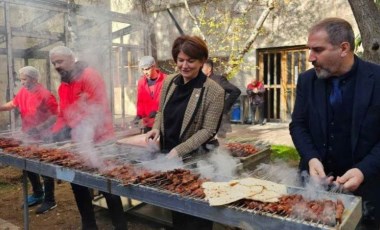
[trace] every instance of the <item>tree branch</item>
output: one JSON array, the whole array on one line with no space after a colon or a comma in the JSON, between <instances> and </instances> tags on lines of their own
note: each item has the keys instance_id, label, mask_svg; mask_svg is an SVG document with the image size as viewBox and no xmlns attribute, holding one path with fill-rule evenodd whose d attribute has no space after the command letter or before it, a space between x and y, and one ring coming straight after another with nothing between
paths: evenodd
<instances>
[{"instance_id":1,"label":"tree branch","mask_svg":"<svg viewBox=\"0 0 380 230\"><path fill-rule=\"evenodd\" d=\"M263 11L260 17L256 23L252 33L244 45L244 48L240 51L239 51L237 56L235 57L231 57L232 60L229 62L233 63L227 68L226 75L229 76L235 69L239 67L240 63L244 56L250 49L253 43L256 39L263 24L270 12L273 10L274 6L273 0L268 0L267 4L267 8Z\"/></svg>"},{"instance_id":2,"label":"tree branch","mask_svg":"<svg viewBox=\"0 0 380 230\"><path fill-rule=\"evenodd\" d=\"M189 7L188 2L187 0L184 0L184 2L186 9L187 10L195 25L198 30L201 37L205 42L206 40L205 36L201 30L200 25L199 27L199 23L198 21L191 12Z\"/></svg>"}]
</instances>

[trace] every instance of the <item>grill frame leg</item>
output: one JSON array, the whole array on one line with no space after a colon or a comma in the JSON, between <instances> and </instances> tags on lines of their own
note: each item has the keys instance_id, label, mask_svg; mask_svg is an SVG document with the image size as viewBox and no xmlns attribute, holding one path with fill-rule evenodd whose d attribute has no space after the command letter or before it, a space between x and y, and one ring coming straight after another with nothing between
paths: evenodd
<instances>
[{"instance_id":1,"label":"grill frame leg","mask_svg":"<svg viewBox=\"0 0 380 230\"><path fill-rule=\"evenodd\" d=\"M23 170L23 195L24 205L23 210L24 228L25 230L29 230L29 209L27 200L28 194L28 183L27 178L28 178L26 170Z\"/></svg>"}]
</instances>

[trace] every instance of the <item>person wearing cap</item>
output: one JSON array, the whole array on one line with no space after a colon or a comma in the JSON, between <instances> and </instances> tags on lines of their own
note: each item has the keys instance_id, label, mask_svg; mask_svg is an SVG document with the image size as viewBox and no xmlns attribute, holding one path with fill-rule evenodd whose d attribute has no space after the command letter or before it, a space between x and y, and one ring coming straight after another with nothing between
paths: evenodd
<instances>
[{"instance_id":1,"label":"person wearing cap","mask_svg":"<svg viewBox=\"0 0 380 230\"><path fill-rule=\"evenodd\" d=\"M38 82L40 75L39 71L35 68L31 66L25 66L19 70L19 77L22 87L12 100L0 106L0 111L9 111L18 108L20 112L22 121L22 131L28 135L28 138L32 138L34 140L40 140L51 133L49 130L54 121L58 112L58 105L56 99L53 94ZM36 210L36 214L42 214L56 207L57 207L54 196L54 179L43 176L44 182L44 186L42 186L39 175L35 173L29 172L27 174L32 186L33 194L28 196L27 199L28 206L33 206L42 203Z\"/></svg>"},{"instance_id":2,"label":"person wearing cap","mask_svg":"<svg viewBox=\"0 0 380 230\"><path fill-rule=\"evenodd\" d=\"M145 133L151 130L154 123L155 117L158 110L159 105L159 101L161 93L161 89L166 75L157 68L154 58L151 56L143 56L139 62L139 67L143 74L140 78L138 82L137 91L137 104L136 102L137 110L137 114L134 123L142 119L143 131Z\"/></svg>"}]
</instances>

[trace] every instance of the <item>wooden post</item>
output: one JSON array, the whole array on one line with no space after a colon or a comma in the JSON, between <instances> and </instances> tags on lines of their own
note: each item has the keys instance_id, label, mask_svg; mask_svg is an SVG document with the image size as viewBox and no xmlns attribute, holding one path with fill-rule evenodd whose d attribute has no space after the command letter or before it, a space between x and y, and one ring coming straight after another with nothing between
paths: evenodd
<instances>
[{"instance_id":1,"label":"wooden post","mask_svg":"<svg viewBox=\"0 0 380 230\"><path fill-rule=\"evenodd\" d=\"M7 101L11 100L14 96L14 65L13 55L12 44L12 34L10 20L10 12L9 3L5 2L4 5L4 17L5 19L6 37L7 61L8 79L8 86L9 98L7 98ZM15 130L16 126L15 117L15 111L11 109L10 114L10 121L11 125L10 128L11 130Z\"/></svg>"}]
</instances>

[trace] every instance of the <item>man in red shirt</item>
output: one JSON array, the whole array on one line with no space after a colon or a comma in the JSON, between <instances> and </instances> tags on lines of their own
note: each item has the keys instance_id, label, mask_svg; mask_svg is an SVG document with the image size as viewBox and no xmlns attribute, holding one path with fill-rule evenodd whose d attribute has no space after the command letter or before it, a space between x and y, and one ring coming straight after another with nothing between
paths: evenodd
<instances>
[{"instance_id":1,"label":"man in red shirt","mask_svg":"<svg viewBox=\"0 0 380 230\"><path fill-rule=\"evenodd\" d=\"M84 144L97 143L109 140L114 136L112 117L107 99L105 84L99 73L93 69L88 67L86 63L80 61L76 62L74 54L69 48L62 46L54 47L50 52L50 60L54 67L60 75L61 81L58 91L60 99L60 111L57 121L53 127L53 137L60 139L60 134L64 129L65 137L67 129L73 141ZM82 221L82 229L97 229L90 191L88 188L80 185L71 184ZM123 209L120 197L104 192L102 192L106 200L115 229L127 229L127 224L124 216ZM87 156L93 166L97 166L97 161L94 156L89 157Z\"/></svg>"},{"instance_id":2,"label":"man in red shirt","mask_svg":"<svg viewBox=\"0 0 380 230\"><path fill-rule=\"evenodd\" d=\"M143 74L138 82L137 93L137 115L135 119L135 122L142 119L143 131L145 133L151 130L153 125L156 114L158 110L161 91L162 85L166 75L157 68L154 58L151 56L143 56L139 62L139 68L142 70Z\"/></svg>"},{"instance_id":3,"label":"man in red shirt","mask_svg":"<svg viewBox=\"0 0 380 230\"><path fill-rule=\"evenodd\" d=\"M54 122L58 111L58 106L54 95L38 82L40 75L39 71L35 68L31 66L27 66L19 69L19 77L22 87L14 98L14 99L0 106L0 111L9 111L13 109L18 108L20 112L22 121L22 131L28 134L30 138L37 139L43 139L50 134L50 130L49 129ZM43 176L44 182L45 194L38 174L30 172L28 172L28 177L31 183L33 191L32 195L28 196L28 205L32 206L43 202L41 206L36 211L37 214L42 214L56 207L56 204L54 196L54 180L51 178Z\"/></svg>"}]
</instances>

